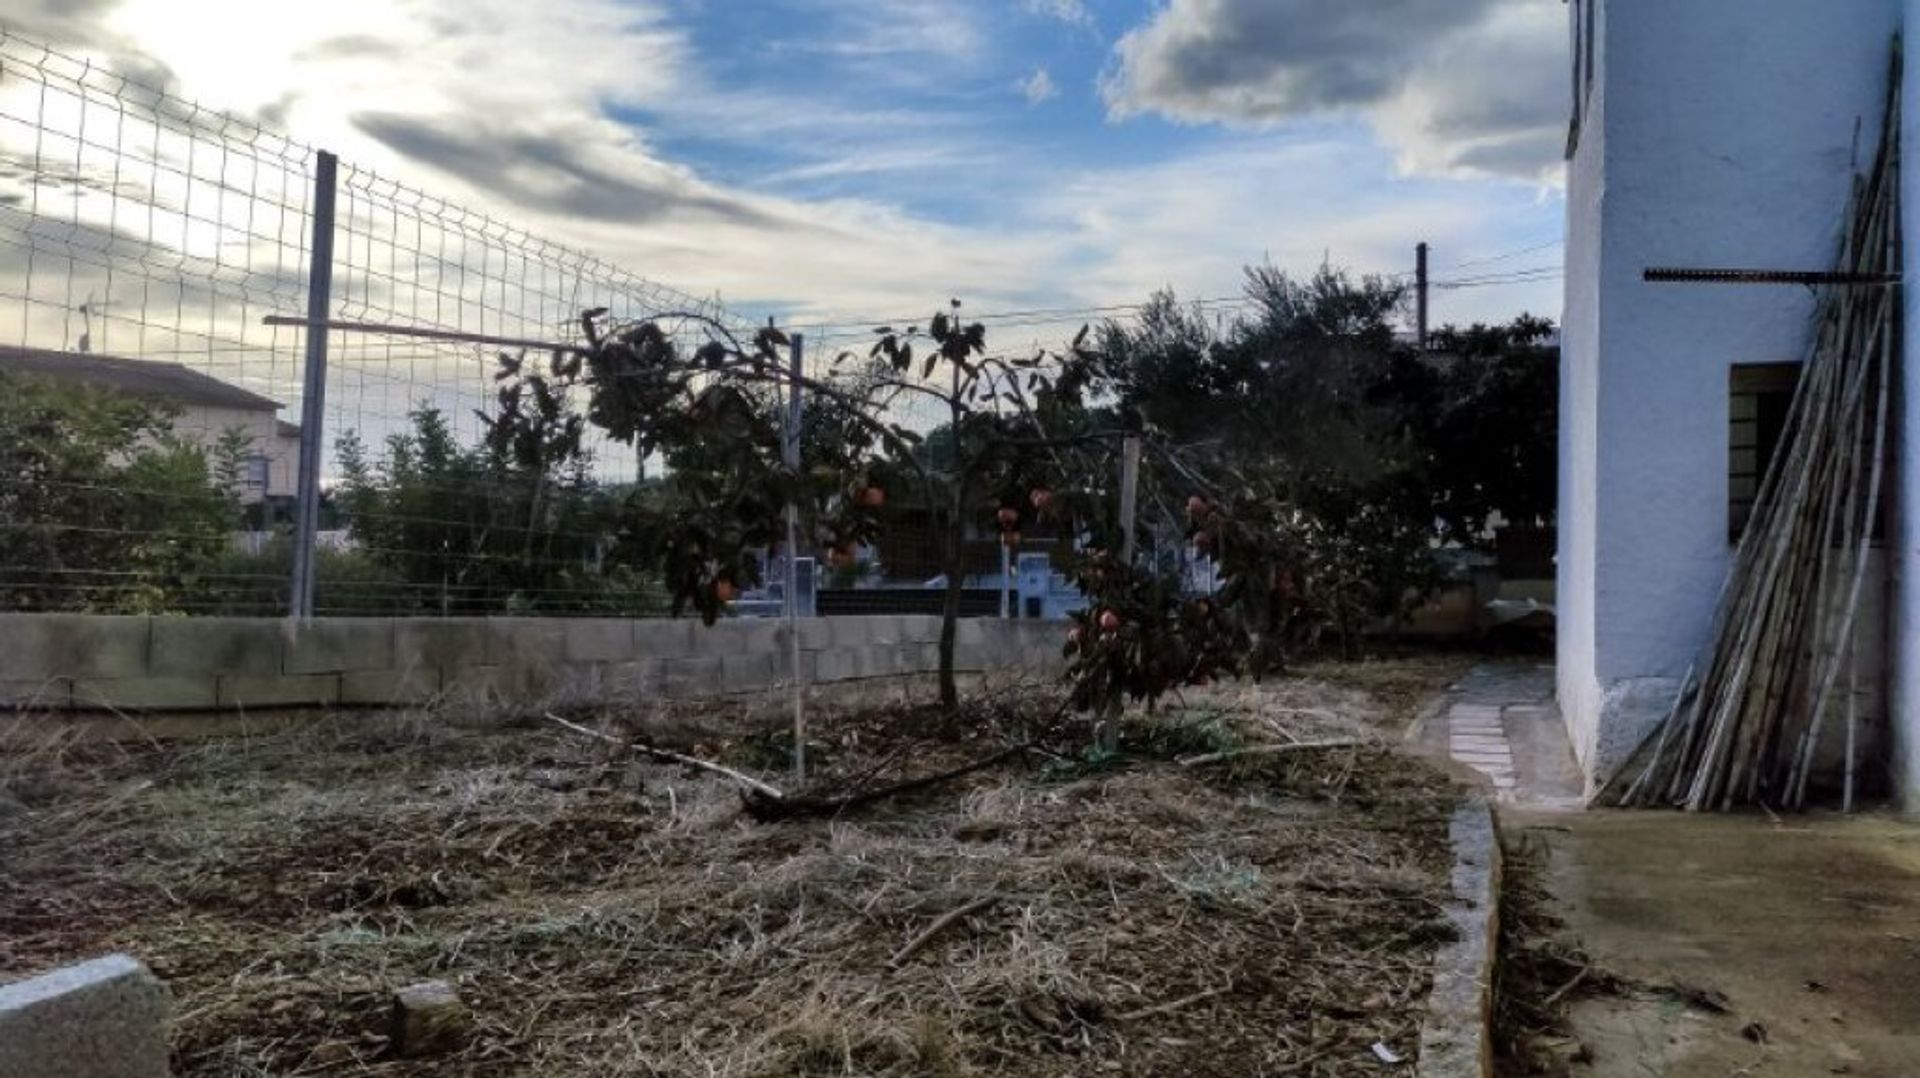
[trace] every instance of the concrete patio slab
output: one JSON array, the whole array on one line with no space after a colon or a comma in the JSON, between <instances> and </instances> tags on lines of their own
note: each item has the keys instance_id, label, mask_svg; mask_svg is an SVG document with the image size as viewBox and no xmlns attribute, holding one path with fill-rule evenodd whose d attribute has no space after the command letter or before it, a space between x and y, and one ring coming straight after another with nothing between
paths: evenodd
<instances>
[{"instance_id":1,"label":"concrete patio slab","mask_svg":"<svg viewBox=\"0 0 1920 1078\"><path fill-rule=\"evenodd\" d=\"M1601 1078L1849 1075L1853 1078L1900 1078L1920 1071L1920 829L1891 815L1770 817L1613 810L1558 812L1505 809L1501 814L1502 833L1543 853L1544 881L1556 911L1595 967L1644 989L1578 999L1569 1013L1573 1034L1593 1059L1573 1073ZM1658 990L1677 986L1725 994L1726 1013L1686 1006Z\"/></svg>"}]
</instances>

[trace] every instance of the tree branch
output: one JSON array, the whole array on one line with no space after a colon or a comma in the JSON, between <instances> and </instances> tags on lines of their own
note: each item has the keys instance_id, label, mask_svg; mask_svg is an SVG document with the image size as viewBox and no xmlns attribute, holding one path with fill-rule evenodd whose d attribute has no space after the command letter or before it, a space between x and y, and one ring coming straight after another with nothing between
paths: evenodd
<instances>
[{"instance_id":1,"label":"tree branch","mask_svg":"<svg viewBox=\"0 0 1920 1078\"><path fill-rule=\"evenodd\" d=\"M632 751L665 762L671 762L722 775L735 781L762 797L775 802L782 802L786 796L782 791L764 782L722 765L683 754L657 748L638 742L630 742L572 722L547 711L544 718L578 734L613 744L623 745Z\"/></svg>"}]
</instances>

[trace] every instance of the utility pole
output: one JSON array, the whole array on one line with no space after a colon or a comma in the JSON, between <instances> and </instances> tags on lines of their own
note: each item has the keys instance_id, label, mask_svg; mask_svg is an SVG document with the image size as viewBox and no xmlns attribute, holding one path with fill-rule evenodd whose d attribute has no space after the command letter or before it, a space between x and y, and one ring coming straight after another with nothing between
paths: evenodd
<instances>
[{"instance_id":1,"label":"utility pole","mask_svg":"<svg viewBox=\"0 0 1920 1078\"><path fill-rule=\"evenodd\" d=\"M1420 350L1424 351L1427 345L1429 320L1429 245L1423 241L1416 245L1417 333L1417 343Z\"/></svg>"}]
</instances>

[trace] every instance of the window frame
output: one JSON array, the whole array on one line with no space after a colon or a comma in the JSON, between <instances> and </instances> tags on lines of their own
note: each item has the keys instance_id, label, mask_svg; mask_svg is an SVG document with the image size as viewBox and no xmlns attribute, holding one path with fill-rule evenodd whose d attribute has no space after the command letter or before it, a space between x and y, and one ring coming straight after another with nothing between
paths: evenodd
<instances>
[{"instance_id":1,"label":"window frame","mask_svg":"<svg viewBox=\"0 0 1920 1078\"><path fill-rule=\"evenodd\" d=\"M244 490L266 492L271 488L272 468L272 459L264 453L250 453L243 459L242 486Z\"/></svg>"},{"instance_id":2,"label":"window frame","mask_svg":"<svg viewBox=\"0 0 1920 1078\"><path fill-rule=\"evenodd\" d=\"M1800 360L1733 364L1728 371L1727 529L1729 542L1737 545L1748 524L1773 456L1778 453L1787 425L1787 418L1804 366Z\"/></svg>"}]
</instances>

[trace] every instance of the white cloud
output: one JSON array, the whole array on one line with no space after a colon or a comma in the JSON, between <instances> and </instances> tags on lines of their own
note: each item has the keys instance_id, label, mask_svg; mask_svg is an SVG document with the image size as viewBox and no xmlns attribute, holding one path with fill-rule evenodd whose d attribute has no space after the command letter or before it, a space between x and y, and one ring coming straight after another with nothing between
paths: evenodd
<instances>
[{"instance_id":1,"label":"white cloud","mask_svg":"<svg viewBox=\"0 0 1920 1078\"><path fill-rule=\"evenodd\" d=\"M1361 183L1355 176L1377 175L1389 164L1378 149L1352 138L1327 137L1302 140L1253 140L1149 166L1086 171L1049 187L1034 203L1031 232L1052 238L1056 251L1047 266L1071 277L1076 292L1091 297L1138 296L1163 285L1177 286L1185 295L1232 295L1239 291L1241 266L1269 258L1283 269L1308 273L1324 259L1359 272L1398 273L1412 269L1414 243L1430 241L1442 267L1478 251L1522 246L1516 227L1534 194L1516 186L1497 196L1467 185L1433 182ZM1510 317L1516 302L1557 315L1559 286L1551 282L1536 288L1494 294L1451 292L1436 304L1437 320Z\"/></svg>"},{"instance_id":2,"label":"white cloud","mask_svg":"<svg viewBox=\"0 0 1920 1078\"><path fill-rule=\"evenodd\" d=\"M817 32L805 39L802 49L843 56L884 58L915 54L966 59L983 52L989 37L969 6L944 0L809 0L810 20L817 25Z\"/></svg>"},{"instance_id":3,"label":"white cloud","mask_svg":"<svg viewBox=\"0 0 1920 1078\"><path fill-rule=\"evenodd\" d=\"M1236 292L1241 264L1270 255L1284 267L1307 271L1324 257L1368 271L1399 269L1421 237L1445 251L1482 251L1534 242L1504 233L1553 215L1511 196L1458 186L1380 183L1393 161L1363 138L1343 136L1302 143L1290 134L1219 140L1155 166L1078 168L955 119L898 108L861 111L857 99L715 86L661 0L411 0L403 5L382 0L200 0L206 16L181 20L173 0L102 0L86 38L138 43L156 67L176 73L179 91L221 107L278 114L275 124L370 167L561 242L593 250L653 281L794 317L909 313L958 294L972 310L1124 302L1171 283L1189 294ZM968 198L994 201L993 216L978 222L930 218L878 197L806 199L767 193L885 172L933 174ZM773 141L806 148L738 181L701 173L661 148L688 132L748 147ZM1446 123L1460 103L1424 113L1397 75L1369 99L1384 129L1468 146ZM917 27L937 35L942 6L922 0L884 0ZM1495 294L1461 296L1460 318L1497 314ZM1502 143L1472 143L1484 160L1499 157ZM851 19L857 0L821 0ZM1044 68L1024 83L1052 84Z\"/></svg>"},{"instance_id":4,"label":"white cloud","mask_svg":"<svg viewBox=\"0 0 1920 1078\"><path fill-rule=\"evenodd\" d=\"M1031 75L1016 81L1016 88L1024 97L1030 106L1036 106L1057 96L1059 92L1057 87L1046 68L1038 66Z\"/></svg>"},{"instance_id":5,"label":"white cloud","mask_svg":"<svg viewBox=\"0 0 1920 1078\"><path fill-rule=\"evenodd\" d=\"M308 136L337 134L342 118L366 109L423 114L457 111L533 124L598 117L607 105L632 105L661 100L684 80L690 44L668 24L660 0L561 0L531 6L516 0L329 0L324 4L283 0L195 0L193 18L183 18L179 0L124 0L104 18L105 25L181 76L183 90L208 106L247 112L287 100L289 122L298 121ZM334 130L311 131L324 122Z\"/></svg>"},{"instance_id":6,"label":"white cloud","mask_svg":"<svg viewBox=\"0 0 1920 1078\"><path fill-rule=\"evenodd\" d=\"M1074 26L1091 28L1096 24L1093 15L1082 0L1022 0L1022 7L1031 13L1056 19Z\"/></svg>"},{"instance_id":7,"label":"white cloud","mask_svg":"<svg viewBox=\"0 0 1920 1078\"><path fill-rule=\"evenodd\" d=\"M1512 3L1494 11L1477 31L1445 37L1411 72L1396 93L1374 110L1374 124L1397 151L1403 170L1462 175L1510 176L1552 184L1560 182L1568 122L1567 59L1564 49L1543 47L1544 42L1560 43L1566 32L1564 12L1558 3Z\"/></svg>"},{"instance_id":8,"label":"white cloud","mask_svg":"<svg viewBox=\"0 0 1920 1078\"><path fill-rule=\"evenodd\" d=\"M1535 180L1556 174L1560 150L1551 132L1566 125L1565 16L1561 0L1391 0L1333 5L1316 0L1173 0L1119 41L1102 89L1112 116L1122 119L1150 112L1184 122L1268 126L1318 114L1353 112L1367 115L1397 150L1404 168L1462 175L1499 175Z\"/></svg>"}]
</instances>

